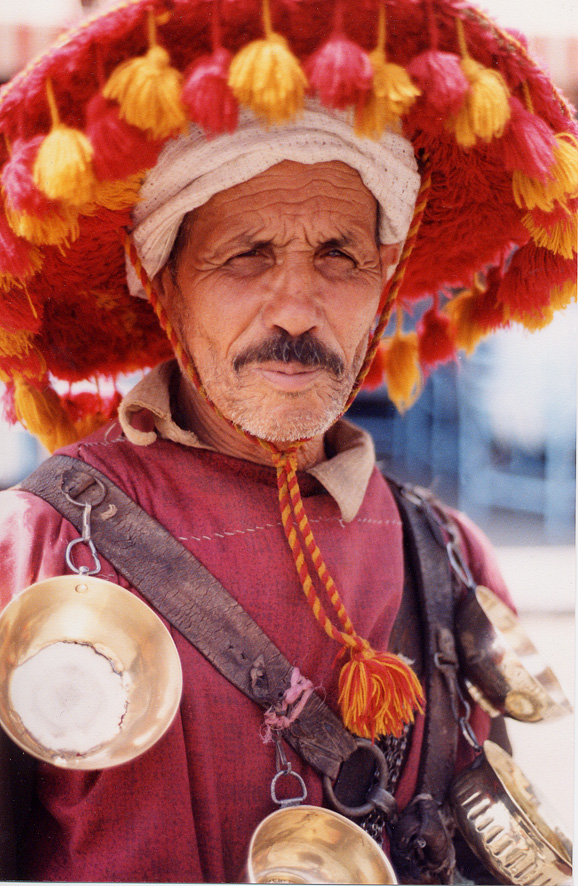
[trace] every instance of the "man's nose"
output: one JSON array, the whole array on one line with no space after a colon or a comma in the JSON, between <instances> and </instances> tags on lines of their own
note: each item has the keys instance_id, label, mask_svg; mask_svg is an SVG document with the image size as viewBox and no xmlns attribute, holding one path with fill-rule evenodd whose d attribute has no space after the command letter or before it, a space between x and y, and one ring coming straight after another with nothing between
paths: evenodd
<instances>
[{"instance_id":1,"label":"man's nose","mask_svg":"<svg viewBox=\"0 0 578 886\"><path fill-rule=\"evenodd\" d=\"M278 328L295 337L307 332L313 332L318 329L322 318L320 283L312 263L304 257L294 256L281 261L272 271L269 278L267 298L263 312L263 319L268 328Z\"/></svg>"}]
</instances>

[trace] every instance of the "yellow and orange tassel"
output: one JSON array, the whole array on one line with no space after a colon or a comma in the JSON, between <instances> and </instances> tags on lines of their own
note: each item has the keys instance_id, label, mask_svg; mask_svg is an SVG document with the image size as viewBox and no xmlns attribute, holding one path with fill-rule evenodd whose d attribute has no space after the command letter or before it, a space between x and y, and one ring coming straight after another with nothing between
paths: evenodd
<instances>
[{"instance_id":1,"label":"yellow and orange tassel","mask_svg":"<svg viewBox=\"0 0 578 886\"><path fill-rule=\"evenodd\" d=\"M187 125L187 116L181 99L182 75L176 68L172 67L169 54L162 46L158 45L156 35L156 17L151 9L148 20L149 32L149 49L145 55L122 62L112 73L103 90L104 97L119 103L119 116L128 123L148 133L152 139L164 139L184 131Z\"/></svg>"},{"instance_id":2,"label":"yellow and orange tassel","mask_svg":"<svg viewBox=\"0 0 578 886\"><path fill-rule=\"evenodd\" d=\"M77 432L64 407L57 393L47 384L42 390L21 378L17 378L15 384L14 404L17 418L27 429L30 433L37 437L49 452L74 442L78 439Z\"/></svg>"},{"instance_id":3,"label":"yellow and orange tassel","mask_svg":"<svg viewBox=\"0 0 578 886\"><path fill-rule=\"evenodd\" d=\"M425 700L421 684L413 671L400 657L388 652L375 652L366 640L361 640L359 647L348 649L349 659L343 666L339 676L339 703L344 724L354 734L373 740L378 736L390 734L399 737L402 733L404 724L412 724L416 712L423 713Z\"/></svg>"},{"instance_id":4,"label":"yellow and orange tassel","mask_svg":"<svg viewBox=\"0 0 578 886\"><path fill-rule=\"evenodd\" d=\"M419 346L418 337L416 332L403 333L402 328L402 311L398 308L397 319L397 326L393 336L385 344L382 356L383 365L389 397L401 413L407 411L419 397L422 387L422 378L419 357Z\"/></svg>"},{"instance_id":5,"label":"yellow and orange tassel","mask_svg":"<svg viewBox=\"0 0 578 886\"><path fill-rule=\"evenodd\" d=\"M373 138L379 138L388 126L397 126L401 116L407 112L421 93L420 89L413 83L407 71L400 65L387 61L386 52L386 43L387 39L385 7L382 3L379 10L377 46L369 55L373 71L373 87L371 93L357 107L355 117L355 127L358 134Z\"/></svg>"},{"instance_id":6,"label":"yellow and orange tassel","mask_svg":"<svg viewBox=\"0 0 578 886\"><path fill-rule=\"evenodd\" d=\"M269 0L263 0L263 20L265 37L250 43L239 51L233 59L230 66L228 83L234 95L239 102L249 108L268 125L281 124L294 118L303 107L304 97L308 84L307 79L296 56L292 53L286 40L283 36L273 31L269 4Z\"/></svg>"}]
</instances>

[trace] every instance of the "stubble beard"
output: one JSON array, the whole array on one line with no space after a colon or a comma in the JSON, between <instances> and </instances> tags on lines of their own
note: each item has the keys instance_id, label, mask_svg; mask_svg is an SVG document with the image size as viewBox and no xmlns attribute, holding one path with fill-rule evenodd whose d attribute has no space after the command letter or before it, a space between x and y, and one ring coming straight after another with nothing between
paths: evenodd
<instances>
[{"instance_id":1,"label":"stubble beard","mask_svg":"<svg viewBox=\"0 0 578 886\"><path fill-rule=\"evenodd\" d=\"M244 370L234 373L234 385L228 385L223 371L214 367L203 379L203 386L207 395L225 417L251 436L273 443L288 443L314 438L324 434L342 414L355 381L362 360L358 360L353 368L338 379L326 370L324 379L313 391L290 393L278 391L262 392L244 378ZM316 400L311 403L312 396Z\"/></svg>"}]
</instances>

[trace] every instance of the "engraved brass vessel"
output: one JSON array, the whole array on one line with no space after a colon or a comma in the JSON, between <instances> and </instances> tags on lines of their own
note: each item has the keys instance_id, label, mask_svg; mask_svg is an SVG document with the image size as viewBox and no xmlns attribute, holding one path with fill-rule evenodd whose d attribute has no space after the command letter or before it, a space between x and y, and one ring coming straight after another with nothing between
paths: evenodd
<instances>
[{"instance_id":1,"label":"engraved brass vessel","mask_svg":"<svg viewBox=\"0 0 578 886\"><path fill-rule=\"evenodd\" d=\"M511 756L494 743L485 741L482 752L472 765L457 776L452 786L450 795L457 823L466 840L487 867L501 883L523 886L561 886L572 883L572 847L570 841Z\"/></svg>"},{"instance_id":2,"label":"engraved brass vessel","mask_svg":"<svg viewBox=\"0 0 578 886\"><path fill-rule=\"evenodd\" d=\"M50 578L30 586L11 602L0 615L0 723L11 738L32 756L63 768L85 770L106 768L126 762L141 754L157 742L170 725L178 709L182 688L182 674L179 656L169 632L153 610L133 594L113 583L87 575L76 574ZM11 686L20 667L56 644L79 644L76 648L91 649L110 664L109 673L122 684L125 695L125 711L114 735L85 752L69 747L64 750L42 744L24 725L12 702ZM63 698L63 705L73 705L76 691L90 695L90 686L75 686L73 674L56 688L45 685L47 679L40 671L29 693L41 697L43 692L53 691L55 698L68 694L69 698Z\"/></svg>"},{"instance_id":3,"label":"engraved brass vessel","mask_svg":"<svg viewBox=\"0 0 578 886\"><path fill-rule=\"evenodd\" d=\"M573 711L553 672L541 659L536 649L521 626L515 614L488 588L479 586L469 592L459 608L456 621L456 629L462 668L471 695L492 716L503 714L524 722L532 722L559 717Z\"/></svg>"}]
</instances>

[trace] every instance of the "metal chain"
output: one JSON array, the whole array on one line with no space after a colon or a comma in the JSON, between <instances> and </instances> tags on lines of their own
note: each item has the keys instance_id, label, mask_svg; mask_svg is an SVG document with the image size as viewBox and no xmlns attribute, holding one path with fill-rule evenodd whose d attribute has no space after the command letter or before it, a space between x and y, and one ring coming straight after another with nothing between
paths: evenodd
<instances>
[{"instance_id":1,"label":"metal chain","mask_svg":"<svg viewBox=\"0 0 578 886\"><path fill-rule=\"evenodd\" d=\"M399 780L412 728L409 724L405 724L403 734L399 737L391 735L381 736L376 740L386 759L388 770L387 790L393 794ZM381 846L383 838L384 829L387 819L386 813L376 807L357 823Z\"/></svg>"}]
</instances>

